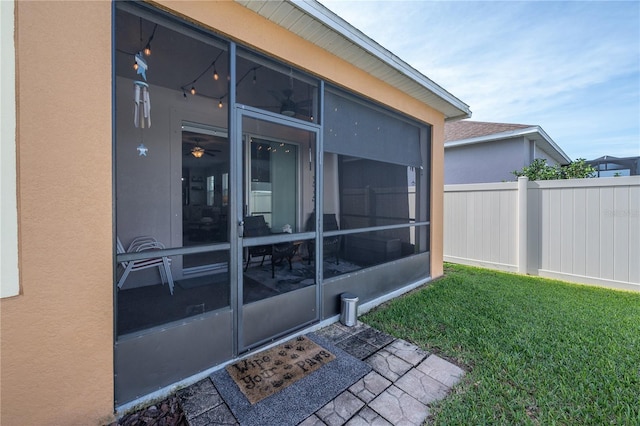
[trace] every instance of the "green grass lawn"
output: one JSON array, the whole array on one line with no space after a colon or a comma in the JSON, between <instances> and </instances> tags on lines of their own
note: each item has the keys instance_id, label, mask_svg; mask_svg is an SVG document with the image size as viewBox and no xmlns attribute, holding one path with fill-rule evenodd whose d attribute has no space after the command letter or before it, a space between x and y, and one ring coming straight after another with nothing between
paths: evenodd
<instances>
[{"instance_id":1,"label":"green grass lawn","mask_svg":"<svg viewBox=\"0 0 640 426\"><path fill-rule=\"evenodd\" d=\"M445 265L445 275L424 288L389 303L361 317L364 322L395 336L401 337L457 363L468 371L463 380L444 401L432 409L434 424L478 425L482 424L601 425L607 424L640 425L640 293L616 291L457 265Z\"/></svg>"}]
</instances>

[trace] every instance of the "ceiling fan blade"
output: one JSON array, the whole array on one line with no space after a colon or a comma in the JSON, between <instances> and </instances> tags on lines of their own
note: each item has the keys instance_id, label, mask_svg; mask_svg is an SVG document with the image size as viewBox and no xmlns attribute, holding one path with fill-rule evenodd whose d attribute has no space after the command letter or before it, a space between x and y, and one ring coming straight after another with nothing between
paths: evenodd
<instances>
[{"instance_id":1,"label":"ceiling fan blade","mask_svg":"<svg viewBox=\"0 0 640 426\"><path fill-rule=\"evenodd\" d=\"M282 93L281 91L273 90L268 90L269 93L280 103L281 103L287 99Z\"/></svg>"},{"instance_id":2,"label":"ceiling fan blade","mask_svg":"<svg viewBox=\"0 0 640 426\"><path fill-rule=\"evenodd\" d=\"M307 117L311 117L312 115L311 111L308 109L304 108L300 108L297 110L297 114L301 116Z\"/></svg>"}]
</instances>

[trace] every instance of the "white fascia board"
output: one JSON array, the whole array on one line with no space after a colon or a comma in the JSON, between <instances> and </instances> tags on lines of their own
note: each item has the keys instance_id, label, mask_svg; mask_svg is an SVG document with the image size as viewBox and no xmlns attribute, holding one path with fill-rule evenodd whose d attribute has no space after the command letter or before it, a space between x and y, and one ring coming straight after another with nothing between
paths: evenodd
<instances>
[{"instance_id":1,"label":"white fascia board","mask_svg":"<svg viewBox=\"0 0 640 426\"><path fill-rule=\"evenodd\" d=\"M460 100L385 48L317 1L301 0L288 0L294 5L308 15L342 36L356 46L362 49L393 69L422 86L458 110L459 114L447 117L448 120L457 120L471 117L471 112L469 106Z\"/></svg>"},{"instance_id":2,"label":"white fascia board","mask_svg":"<svg viewBox=\"0 0 640 426\"><path fill-rule=\"evenodd\" d=\"M571 163L571 159L553 140L541 127L537 126L537 133L541 136L544 143L550 147L552 151L551 154L556 153L561 158L556 158L560 165L565 165Z\"/></svg>"},{"instance_id":3,"label":"white fascia board","mask_svg":"<svg viewBox=\"0 0 640 426\"><path fill-rule=\"evenodd\" d=\"M549 148L548 152L559 160L559 164L567 164L571 162L570 158L567 155L546 133L540 126L533 126L531 127L508 131L476 137L445 142L444 149L462 146L483 143L520 137L527 137L528 139L542 142L542 148Z\"/></svg>"}]
</instances>

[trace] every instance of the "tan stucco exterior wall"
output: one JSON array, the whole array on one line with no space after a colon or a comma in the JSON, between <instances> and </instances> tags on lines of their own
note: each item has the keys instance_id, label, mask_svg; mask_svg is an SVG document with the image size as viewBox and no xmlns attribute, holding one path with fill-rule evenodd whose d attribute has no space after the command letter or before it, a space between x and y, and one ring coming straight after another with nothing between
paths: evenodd
<instances>
[{"instance_id":1,"label":"tan stucco exterior wall","mask_svg":"<svg viewBox=\"0 0 640 426\"><path fill-rule=\"evenodd\" d=\"M18 190L21 295L0 301L0 425L47 424L97 424L106 422L113 409L113 284L112 219L111 3L106 1L88 2L71 1L39 2L17 2L16 18ZM201 23L244 43L283 59L372 99L382 99L392 107L433 125L432 154L432 276L442 275L442 201L444 125L442 114L280 28L241 6L231 2L163 2L159 5L185 16L196 16Z\"/></svg>"},{"instance_id":2,"label":"tan stucco exterior wall","mask_svg":"<svg viewBox=\"0 0 640 426\"><path fill-rule=\"evenodd\" d=\"M18 195L20 295L0 301L0 398L0 425L98 424L113 411L113 318L111 132L111 8L110 2L18 1L16 5L16 40Z\"/></svg>"},{"instance_id":3,"label":"tan stucco exterior wall","mask_svg":"<svg viewBox=\"0 0 640 426\"><path fill-rule=\"evenodd\" d=\"M444 214L443 210L444 196L444 122L440 122L432 127L432 146L431 153L432 157L431 196L431 277L436 278L443 275L443 231L444 225L443 218Z\"/></svg>"}]
</instances>

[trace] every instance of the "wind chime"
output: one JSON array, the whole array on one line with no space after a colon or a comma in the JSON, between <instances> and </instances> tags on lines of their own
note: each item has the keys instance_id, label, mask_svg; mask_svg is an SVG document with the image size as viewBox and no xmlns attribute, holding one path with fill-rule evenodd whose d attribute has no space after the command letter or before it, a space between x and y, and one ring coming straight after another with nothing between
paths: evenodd
<instances>
[{"instance_id":1,"label":"wind chime","mask_svg":"<svg viewBox=\"0 0 640 426\"><path fill-rule=\"evenodd\" d=\"M143 138L143 133L142 129L151 127L150 108L151 110L149 91L149 86L145 81L134 81L134 126L141 129L141 141L137 149L139 156L147 156L148 148L144 145ZM146 71L148 69L148 65L142 56L142 52L140 52L135 55L135 68L138 75L142 75L142 76L146 82Z\"/></svg>"},{"instance_id":2,"label":"wind chime","mask_svg":"<svg viewBox=\"0 0 640 426\"><path fill-rule=\"evenodd\" d=\"M141 143L137 148L139 156L147 156L148 148L144 146L142 129L151 127L151 118L150 113L151 107L150 103L149 86L147 82L146 73L149 67L143 55L143 51L139 51L134 58L134 67L136 74L142 76L144 81L138 80L134 81L134 126L141 129ZM157 24L144 50L144 55L149 56L151 52L150 44L155 34L157 28ZM142 35L142 21L140 30Z\"/></svg>"},{"instance_id":3,"label":"wind chime","mask_svg":"<svg viewBox=\"0 0 640 426\"><path fill-rule=\"evenodd\" d=\"M150 108L151 110L149 91L149 87L147 83L143 81L134 81L134 124L136 128L147 128L151 127ZM148 66L140 51L135 57L135 61L137 65L137 74L142 75L142 76L146 82L146 72Z\"/></svg>"}]
</instances>

